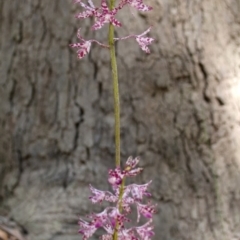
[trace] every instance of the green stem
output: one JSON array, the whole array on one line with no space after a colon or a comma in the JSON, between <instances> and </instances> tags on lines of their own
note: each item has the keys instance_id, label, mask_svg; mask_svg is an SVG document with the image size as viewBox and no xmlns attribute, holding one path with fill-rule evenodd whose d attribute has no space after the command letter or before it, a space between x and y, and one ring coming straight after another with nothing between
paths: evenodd
<instances>
[{"instance_id":1,"label":"green stem","mask_svg":"<svg viewBox=\"0 0 240 240\"><path fill-rule=\"evenodd\" d=\"M115 49L114 38L114 27L110 22L109 29L109 33L108 38L110 50L111 65L112 71L113 82L114 100L114 106L115 126L115 157L116 167L120 167L120 108L119 91L118 76L117 65ZM121 213L122 209L122 199L124 191L124 184L125 180L123 179L120 189L119 196L119 210ZM118 240L118 233L119 227L117 222L116 225L113 236L113 240ZM110 10L114 9L115 4L115 0L110 0Z\"/></svg>"},{"instance_id":2,"label":"green stem","mask_svg":"<svg viewBox=\"0 0 240 240\"><path fill-rule=\"evenodd\" d=\"M114 27L110 22L109 29L109 33L108 38L110 50L111 65L112 71L113 82L114 100L114 106L115 126L115 158L116 166L119 167L120 165L120 105L119 94L118 77L117 64L115 51L114 36ZM114 9L115 0L111 0L110 3L110 9Z\"/></svg>"},{"instance_id":3,"label":"green stem","mask_svg":"<svg viewBox=\"0 0 240 240\"><path fill-rule=\"evenodd\" d=\"M120 187L119 198L119 211L121 214L122 210L122 200L124 192L125 179L124 178ZM118 223L116 223L116 225L113 236L113 240L118 240Z\"/></svg>"}]
</instances>

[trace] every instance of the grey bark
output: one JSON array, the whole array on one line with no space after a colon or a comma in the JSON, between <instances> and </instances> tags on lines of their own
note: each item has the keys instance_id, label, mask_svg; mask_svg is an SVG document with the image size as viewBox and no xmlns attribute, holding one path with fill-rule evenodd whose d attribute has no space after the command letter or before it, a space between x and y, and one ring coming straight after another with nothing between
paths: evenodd
<instances>
[{"instance_id":1,"label":"grey bark","mask_svg":"<svg viewBox=\"0 0 240 240\"><path fill-rule=\"evenodd\" d=\"M158 203L158 213L155 218L156 234L155 239L174 240L227 240L240 239L240 143L239 139L240 49L240 4L239 0L156 0L148 3L155 8L150 14L138 14L136 19L128 10L117 17L126 27L117 30L119 36L142 32L151 24L155 25L151 34L156 40L152 46L150 55L145 55L133 40L118 43L117 48L121 96L122 150L123 162L129 155L138 156L142 159L141 164L146 169L137 182L141 183L152 179L153 200ZM82 27L82 33L87 39L96 38L100 41L106 41L107 29L95 32L90 31L91 21L78 21L72 16L77 10L70 0L49 1L45 0L8 1L0 0L0 97L0 215L8 217L21 224L28 233L28 239L41 240L79 239L77 221L78 217L100 209L90 204L88 200L89 193L88 184L93 184L97 188L107 189L107 169L114 166L114 131L112 85L108 51L94 45L89 56L78 62L76 55L67 45L76 40L76 29Z\"/></svg>"}]
</instances>

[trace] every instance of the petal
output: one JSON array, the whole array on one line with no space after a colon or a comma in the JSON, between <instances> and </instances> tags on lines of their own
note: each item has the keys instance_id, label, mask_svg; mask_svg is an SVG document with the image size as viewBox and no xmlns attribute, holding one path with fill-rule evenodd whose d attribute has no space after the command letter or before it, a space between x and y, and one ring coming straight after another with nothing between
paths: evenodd
<instances>
[{"instance_id":1,"label":"petal","mask_svg":"<svg viewBox=\"0 0 240 240\"><path fill-rule=\"evenodd\" d=\"M79 232L79 233L83 234L83 239L87 239L93 235L97 229L95 226L81 219L80 218L78 223L80 227Z\"/></svg>"},{"instance_id":2,"label":"petal","mask_svg":"<svg viewBox=\"0 0 240 240\"><path fill-rule=\"evenodd\" d=\"M89 218L94 220L91 221L91 224L95 226L96 228L100 228L101 227L107 222L108 218L108 208L105 209L105 210L97 214L96 213L89 215Z\"/></svg>"},{"instance_id":3,"label":"petal","mask_svg":"<svg viewBox=\"0 0 240 240\"><path fill-rule=\"evenodd\" d=\"M140 159L137 157L133 159L133 157L131 156L127 159L126 164L126 168L128 168L132 169L133 168L139 163Z\"/></svg>"},{"instance_id":4,"label":"petal","mask_svg":"<svg viewBox=\"0 0 240 240\"><path fill-rule=\"evenodd\" d=\"M122 209L123 209L125 213L129 214L131 211L130 205L128 204L126 204L122 203Z\"/></svg>"},{"instance_id":5,"label":"petal","mask_svg":"<svg viewBox=\"0 0 240 240\"><path fill-rule=\"evenodd\" d=\"M148 192L147 193L147 189L149 185L152 181L151 181L147 183L142 185L133 184L129 186L131 190L131 193L134 199L137 200L142 200L144 195L149 197L150 196L152 195Z\"/></svg>"},{"instance_id":6,"label":"petal","mask_svg":"<svg viewBox=\"0 0 240 240\"><path fill-rule=\"evenodd\" d=\"M125 0L121 0L119 4L116 8L116 10L119 10L123 8L128 2Z\"/></svg>"},{"instance_id":7,"label":"petal","mask_svg":"<svg viewBox=\"0 0 240 240\"><path fill-rule=\"evenodd\" d=\"M117 168L113 170L109 170L109 175L108 179L109 183L113 186L119 186L122 182L122 180L124 176L121 171L120 168Z\"/></svg>"},{"instance_id":8,"label":"petal","mask_svg":"<svg viewBox=\"0 0 240 240\"><path fill-rule=\"evenodd\" d=\"M151 43L155 40L153 38L147 37L141 37L140 40L140 42L146 45L152 44Z\"/></svg>"},{"instance_id":9,"label":"petal","mask_svg":"<svg viewBox=\"0 0 240 240\"><path fill-rule=\"evenodd\" d=\"M106 0L102 0L101 3L101 7L103 14L105 14L109 12L110 11L107 4Z\"/></svg>"},{"instance_id":10,"label":"petal","mask_svg":"<svg viewBox=\"0 0 240 240\"><path fill-rule=\"evenodd\" d=\"M147 53L150 53L150 49L146 46L142 46L142 50Z\"/></svg>"},{"instance_id":11,"label":"petal","mask_svg":"<svg viewBox=\"0 0 240 240\"><path fill-rule=\"evenodd\" d=\"M152 220L151 218L148 222L141 226L135 228L137 233L138 233L141 238L142 239L146 240L150 240L152 236L154 236L153 226L150 224L152 224Z\"/></svg>"},{"instance_id":12,"label":"petal","mask_svg":"<svg viewBox=\"0 0 240 240\"><path fill-rule=\"evenodd\" d=\"M109 234L105 234L101 236L100 239L103 240L112 240L113 236Z\"/></svg>"},{"instance_id":13,"label":"petal","mask_svg":"<svg viewBox=\"0 0 240 240\"><path fill-rule=\"evenodd\" d=\"M122 25L118 20L113 17L110 19L110 21L114 26L121 27Z\"/></svg>"},{"instance_id":14,"label":"petal","mask_svg":"<svg viewBox=\"0 0 240 240\"><path fill-rule=\"evenodd\" d=\"M79 60L80 59L82 59L85 55L89 53L91 45L91 41L86 41L82 39L82 43L78 43L70 44L70 47L76 48L80 48L77 52Z\"/></svg>"},{"instance_id":15,"label":"petal","mask_svg":"<svg viewBox=\"0 0 240 240\"><path fill-rule=\"evenodd\" d=\"M126 162L126 165L124 170L123 173L126 176L135 176L140 173L140 172L144 169L140 168L133 169L138 163L140 159L137 157L133 159L132 157L129 157Z\"/></svg>"},{"instance_id":16,"label":"petal","mask_svg":"<svg viewBox=\"0 0 240 240\"><path fill-rule=\"evenodd\" d=\"M90 199L92 203L98 203L103 201L105 197L105 195L106 195L104 191L100 191L100 190L93 188L90 184L90 188L91 192L95 195L89 197L89 199Z\"/></svg>"},{"instance_id":17,"label":"petal","mask_svg":"<svg viewBox=\"0 0 240 240\"><path fill-rule=\"evenodd\" d=\"M143 171L143 168L137 168L132 170L131 170L125 173L126 176L135 176Z\"/></svg>"},{"instance_id":18,"label":"petal","mask_svg":"<svg viewBox=\"0 0 240 240\"><path fill-rule=\"evenodd\" d=\"M122 240L139 240L135 235L134 230L133 232L133 228L129 228L131 229L123 229L119 232L118 236L119 234L119 239Z\"/></svg>"},{"instance_id":19,"label":"petal","mask_svg":"<svg viewBox=\"0 0 240 240\"><path fill-rule=\"evenodd\" d=\"M109 214L110 220L113 228L117 227L116 226L116 221L118 224L119 229L123 228L123 224L125 221L129 221L129 219L124 216L126 215L121 214L118 209L119 208L112 208L112 210Z\"/></svg>"},{"instance_id":20,"label":"petal","mask_svg":"<svg viewBox=\"0 0 240 240\"><path fill-rule=\"evenodd\" d=\"M91 45L91 41L86 41L85 44L85 49L86 47L88 54L90 51Z\"/></svg>"},{"instance_id":21,"label":"petal","mask_svg":"<svg viewBox=\"0 0 240 240\"><path fill-rule=\"evenodd\" d=\"M89 197L89 198L92 202L93 203L100 203L104 200L108 201L109 202L117 202L118 198L117 196L116 196L112 193L108 191L103 191L93 188L90 184L90 188L91 192L95 195Z\"/></svg>"},{"instance_id":22,"label":"petal","mask_svg":"<svg viewBox=\"0 0 240 240\"><path fill-rule=\"evenodd\" d=\"M118 199L119 198L114 195L109 193L109 194L105 196L105 200L109 202L117 202Z\"/></svg>"},{"instance_id":23,"label":"petal","mask_svg":"<svg viewBox=\"0 0 240 240\"><path fill-rule=\"evenodd\" d=\"M113 225L107 224L104 226L103 227L106 231L106 232L112 236L112 235L114 232L114 228L111 226Z\"/></svg>"},{"instance_id":24,"label":"petal","mask_svg":"<svg viewBox=\"0 0 240 240\"><path fill-rule=\"evenodd\" d=\"M77 37L82 41L85 43L85 41L81 35L81 28L79 28L77 32Z\"/></svg>"},{"instance_id":25,"label":"petal","mask_svg":"<svg viewBox=\"0 0 240 240\"><path fill-rule=\"evenodd\" d=\"M95 8L94 4L93 4L92 0L88 0L89 5L93 8Z\"/></svg>"},{"instance_id":26,"label":"petal","mask_svg":"<svg viewBox=\"0 0 240 240\"><path fill-rule=\"evenodd\" d=\"M99 17L98 22L97 20L93 26L92 25L92 30L96 30L100 29L104 26L105 22L104 19L100 18Z\"/></svg>"},{"instance_id":27,"label":"petal","mask_svg":"<svg viewBox=\"0 0 240 240\"><path fill-rule=\"evenodd\" d=\"M128 185L127 187L125 187L123 195L121 205L122 203L122 207L126 213L130 213L131 211L130 205L134 203L135 202L133 198L128 196L130 195L129 194L131 190L131 187L130 189Z\"/></svg>"},{"instance_id":28,"label":"petal","mask_svg":"<svg viewBox=\"0 0 240 240\"><path fill-rule=\"evenodd\" d=\"M146 46L150 44L155 40L153 38L143 37L137 37L136 40L140 46L142 50L146 52L147 53L151 52L150 51L148 47Z\"/></svg>"},{"instance_id":29,"label":"petal","mask_svg":"<svg viewBox=\"0 0 240 240\"><path fill-rule=\"evenodd\" d=\"M88 54L88 52L86 48L82 48L78 50L77 53L78 58L81 59Z\"/></svg>"},{"instance_id":30,"label":"petal","mask_svg":"<svg viewBox=\"0 0 240 240\"><path fill-rule=\"evenodd\" d=\"M136 203L137 205L137 222L139 222L141 213L145 218L152 218L153 214L156 213L155 206L155 205L146 204L146 205L144 204Z\"/></svg>"},{"instance_id":31,"label":"petal","mask_svg":"<svg viewBox=\"0 0 240 240\"><path fill-rule=\"evenodd\" d=\"M81 13L76 14L75 17L79 19L83 18L87 18L95 15L95 10L88 10L84 11Z\"/></svg>"}]
</instances>

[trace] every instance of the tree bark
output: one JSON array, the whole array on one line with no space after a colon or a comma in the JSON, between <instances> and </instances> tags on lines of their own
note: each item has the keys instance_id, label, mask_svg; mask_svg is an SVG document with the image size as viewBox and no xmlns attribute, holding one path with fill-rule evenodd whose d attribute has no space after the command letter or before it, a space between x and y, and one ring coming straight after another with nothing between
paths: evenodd
<instances>
[{"instance_id":1,"label":"tree bark","mask_svg":"<svg viewBox=\"0 0 240 240\"><path fill-rule=\"evenodd\" d=\"M117 47L121 100L122 147L121 152L123 162L130 155L139 155L145 170L137 182L141 183L152 179L153 200L158 203L158 213L155 218L156 234L155 239L176 240L227 240L240 239L240 142L239 138L240 62L240 4L239 0L158 0L148 3L155 8L151 13L138 14L136 18L127 10L119 14L118 18L125 27L117 30L118 36L143 32L149 25L153 24L151 35L157 40L151 47L152 53L146 56L133 40L118 43ZM88 200L89 192L88 187L89 183L100 189L107 189L107 169L114 166L114 127L112 84L108 50L93 45L90 55L81 61L77 60L76 55L67 45L76 40L76 31L80 26L85 39L96 38L100 41L107 42L107 27L102 31L90 31L91 21L77 21L72 15L79 10L71 1L28 0L22 1L0 1L0 97L0 215L9 217L21 224L28 233L28 239L47 240L79 239L77 221L78 217L100 209L90 204Z\"/></svg>"}]
</instances>

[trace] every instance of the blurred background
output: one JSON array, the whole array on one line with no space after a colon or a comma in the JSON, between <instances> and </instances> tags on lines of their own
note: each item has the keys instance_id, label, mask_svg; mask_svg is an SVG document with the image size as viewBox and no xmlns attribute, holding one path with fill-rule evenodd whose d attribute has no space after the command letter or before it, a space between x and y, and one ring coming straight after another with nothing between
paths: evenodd
<instances>
[{"instance_id":1,"label":"blurred background","mask_svg":"<svg viewBox=\"0 0 240 240\"><path fill-rule=\"evenodd\" d=\"M122 162L129 156L140 156L144 171L138 179L137 183L143 183L152 179L151 190L153 194L153 201L158 204L158 212L154 220L156 235L154 239L173 240L240 240L240 138L240 0L150 0L145 2L154 8L152 12L132 14L128 7L117 16L124 26L115 30L117 36L142 33L149 25L153 25L150 35L156 39L151 46L151 55L145 55L133 39L117 43L117 52L121 98L121 112ZM114 128L112 83L108 51L93 44L90 54L82 60L78 60L75 52L67 45L77 41L76 36L77 29L81 27L84 38L89 39L93 38L103 42L107 41L107 27L97 31L91 31L92 20L76 20L73 15L82 10L70 0L42 0L8 1L0 0L0 221L0 238L4 239L14 235L16 240L26 239L31 240L75 240L83 238L78 234L77 218L102 208L91 204L88 199L89 194L88 183L99 189L108 189L107 178L107 169L114 167Z\"/></svg>"}]
</instances>

